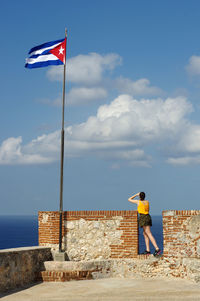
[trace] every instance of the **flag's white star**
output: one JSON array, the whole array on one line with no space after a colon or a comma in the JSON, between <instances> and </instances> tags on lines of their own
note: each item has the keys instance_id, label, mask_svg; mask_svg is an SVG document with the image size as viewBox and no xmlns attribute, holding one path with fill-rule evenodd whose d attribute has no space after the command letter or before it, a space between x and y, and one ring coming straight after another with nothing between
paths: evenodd
<instances>
[{"instance_id":1,"label":"flag's white star","mask_svg":"<svg viewBox=\"0 0 200 301\"><path fill-rule=\"evenodd\" d=\"M63 56L64 49L64 47L63 49L61 45L61 48L59 50L59 54L62 54Z\"/></svg>"}]
</instances>

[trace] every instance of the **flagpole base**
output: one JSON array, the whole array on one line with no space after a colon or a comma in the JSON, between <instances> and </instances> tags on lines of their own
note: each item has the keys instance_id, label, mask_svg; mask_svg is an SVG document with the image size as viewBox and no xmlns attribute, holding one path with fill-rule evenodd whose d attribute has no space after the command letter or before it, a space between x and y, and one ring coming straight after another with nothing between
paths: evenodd
<instances>
[{"instance_id":1,"label":"flagpole base","mask_svg":"<svg viewBox=\"0 0 200 301\"><path fill-rule=\"evenodd\" d=\"M69 260L67 254L65 252L61 251L62 252L56 252L54 255L54 261L61 261L59 262L68 261Z\"/></svg>"}]
</instances>

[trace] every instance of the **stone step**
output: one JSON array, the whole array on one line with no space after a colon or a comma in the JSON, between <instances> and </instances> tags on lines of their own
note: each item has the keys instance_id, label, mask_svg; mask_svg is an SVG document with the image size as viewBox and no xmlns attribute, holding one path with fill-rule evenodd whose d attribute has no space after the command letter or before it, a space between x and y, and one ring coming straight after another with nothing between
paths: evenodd
<instances>
[{"instance_id":1,"label":"stone step","mask_svg":"<svg viewBox=\"0 0 200 301\"><path fill-rule=\"evenodd\" d=\"M74 280L86 280L93 279L92 274L95 271L62 271L56 270L58 271L44 271L40 272L37 278L38 281L49 282L62 282Z\"/></svg>"},{"instance_id":2,"label":"stone step","mask_svg":"<svg viewBox=\"0 0 200 301\"><path fill-rule=\"evenodd\" d=\"M38 281L43 281L47 282L52 281L65 281L76 280L93 279L115 277L120 277L135 276L136 271L143 267L143 271L149 268L155 267L160 259L161 258L156 258L152 255L138 255L137 259L114 259L102 260L80 261L67 261L63 262L53 261L48 261L44 262L44 271L41 271L38 275Z\"/></svg>"}]
</instances>

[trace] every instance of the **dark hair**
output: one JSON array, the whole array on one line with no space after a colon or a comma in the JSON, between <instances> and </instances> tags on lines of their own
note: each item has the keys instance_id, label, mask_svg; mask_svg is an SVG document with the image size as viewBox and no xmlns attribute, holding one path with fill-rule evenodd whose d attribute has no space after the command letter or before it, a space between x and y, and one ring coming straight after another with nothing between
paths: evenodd
<instances>
[{"instance_id":1,"label":"dark hair","mask_svg":"<svg viewBox=\"0 0 200 301\"><path fill-rule=\"evenodd\" d=\"M144 200L145 198L145 193L144 192L140 192L139 196L140 200Z\"/></svg>"}]
</instances>

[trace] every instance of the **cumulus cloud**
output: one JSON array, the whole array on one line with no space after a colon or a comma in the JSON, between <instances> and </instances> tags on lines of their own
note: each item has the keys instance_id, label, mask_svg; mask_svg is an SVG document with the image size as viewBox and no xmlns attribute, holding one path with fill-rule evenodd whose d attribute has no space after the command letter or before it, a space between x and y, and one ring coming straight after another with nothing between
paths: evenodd
<instances>
[{"instance_id":1,"label":"cumulus cloud","mask_svg":"<svg viewBox=\"0 0 200 301\"><path fill-rule=\"evenodd\" d=\"M112 149L113 157L117 154L123 159L128 158L128 154L133 156L133 151L138 150L143 151L143 163L147 164L150 159L144 152L144 146L152 146L155 150L159 144L171 143L176 141L182 133L188 122L184 116L193 110L191 104L187 102L185 98L179 97L173 99L169 98L165 100L159 99L147 100L149 99L137 100L128 95L121 95L108 105L104 105L99 108L96 116L92 116L84 123L72 126L67 128L67 139L73 147L73 153L80 152L103 152L106 157Z\"/></svg>"},{"instance_id":2,"label":"cumulus cloud","mask_svg":"<svg viewBox=\"0 0 200 301\"><path fill-rule=\"evenodd\" d=\"M104 88L98 87L74 87L70 89L70 91L66 94L65 101L66 99L66 104L71 106L82 105L98 100L101 100L106 98L108 94L106 90ZM41 99L37 100L41 103L46 104L53 106L62 106L62 96L60 95L61 96L54 98L56 99Z\"/></svg>"},{"instance_id":3,"label":"cumulus cloud","mask_svg":"<svg viewBox=\"0 0 200 301\"><path fill-rule=\"evenodd\" d=\"M117 161L119 163L114 163L112 166L112 168L116 168L120 167L120 163L124 164L124 162L126 163L130 166L136 166L147 167L151 167L150 163L151 161L151 156L145 154L144 150L140 149L136 149L132 150L123 150L112 152L110 155L110 159ZM108 154L106 154L106 158L108 159L109 158Z\"/></svg>"},{"instance_id":4,"label":"cumulus cloud","mask_svg":"<svg viewBox=\"0 0 200 301\"><path fill-rule=\"evenodd\" d=\"M95 85L100 82L105 71L109 70L113 70L116 66L121 64L122 59L119 55L114 53L103 55L96 53L90 53L87 55L79 55L75 57L71 58L67 60L66 77L68 81L76 84ZM61 66L60 68L56 66L48 70L47 75L50 80L62 80L63 74L63 69Z\"/></svg>"},{"instance_id":5,"label":"cumulus cloud","mask_svg":"<svg viewBox=\"0 0 200 301\"><path fill-rule=\"evenodd\" d=\"M176 146L176 149L180 152L183 150L188 153L200 153L200 125L188 124L187 125L184 129L184 134L178 142Z\"/></svg>"},{"instance_id":6,"label":"cumulus cloud","mask_svg":"<svg viewBox=\"0 0 200 301\"><path fill-rule=\"evenodd\" d=\"M189 74L194 75L200 75L200 56L192 55L194 56L191 56L189 60L189 64L186 66L186 70L187 70Z\"/></svg>"},{"instance_id":7,"label":"cumulus cloud","mask_svg":"<svg viewBox=\"0 0 200 301\"><path fill-rule=\"evenodd\" d=\"M192 165L196 164L200 164L200 155L196 156L186 156L174 158L174 157L168 159L167 162L172 165L181 166L191 165L192 163Z\"/></svg>"},{"instance_id":8,"label":"cumulus cloud","mask_svg":"<svg viewBox=\"0 0 200 301\"><path fill-rule=\"evenodd\" d=\"M4 141L0 147L0 164L2 165L23 164L34 164L49 163L51 162L50 158L45 157L41 156L41 154L37 153L39 152L31 154L29 153L23 152L22 147L22 137L13 138L13 137Z\"/></svg>"},{"instance_id":9,"label":"cumulus cloud","mask_svg":"<svg viewBox=\"0 0 200 301\"><path fill-rule=\"evenodd\" d=\"M122 64L122 59L118 54L114 53L103 55L96 53L90 53L86 55L78 55L67 60L66 76L67 82L70 83L71 88L67 95L69 105L81 105L89 103L92 101L100 100L104 100L111 90L118 93L128 94L135 96L141 95L143 96L162 95L162 90L155 86L151 85L149 79L143 78L134 81L128 78L122 76L115 78L112 71L118 66ZM47 72L47 77L54 82L56 80L61 81L63 77L63 67L53 66ZM54 105L59 105L61 102L59 97L54 100L42 100L43 103Z\"/></svg>"},{"instance_id":10,"label":"cumulus cloud","mask_svg":"<svg viewBox=\"0 0 200 301\"><path fill-rule=\"evenodd\" d=\"M107 94L107 91L104 89L100 87L77 87L79 88L73 87L67 94L66 98L69 105L79 105L91 102L92 101L93 101L106 98Z\"/></svg>"},{"instance_id":11,"label":"cumulus cloud","mask_svg":"<svg viewBox=\"0 0 200 301\"><path fill-rule=\"evenodd\" d=\"M194 124L192 124L188 122L185 126L183 130L184 131L175 145L170 149L169 154L169 158L167 162L174 165L182 165L195 164L199 164L200 162L200 125Z\"/></svg>"},{"instance_id":12,"label":"cumulus cloud","mask_svg":"<svg viewBox=\"0 0 200 301\"><path fill-rule=\"evenodd\" d=\"M121 95L108 104L100 106L96 115L89 117L85 122L69 126L65 129L66 141L65 155L69 157L92 156L96 156L111 161L115 167L124 162L129 165L150 166L153 159L146 149L152 149L155 153L162 150L167 162L171 164L188 164L193 162L200 163L200 125L192 124L186 116L193 111L191 103L186 98L181 97L162 99L144 99L138 100L128 95ZM10 138L3 142L0 148L0 164L20 164L47 163L59 160L60 144L60 132L56 131L47 135L43 135L36 138L26 145L22 145L22 138Z\"/></svg>"},{"instance_id":13,"label":"cumulus cloud","mask_svg":"<svg viewBox=\"0 0 200 301\"><path fill-rule=\"evenodd\" d=\"M162 90L157 87L152 86L151 87L150 82L148 79L144 78L134 81L130 80L132 79L121 77L120 77L116 79L115 82L116 87L120 92L125 93L132 95L160 95L162 92Z\"/></svg>"}]
</instances>

